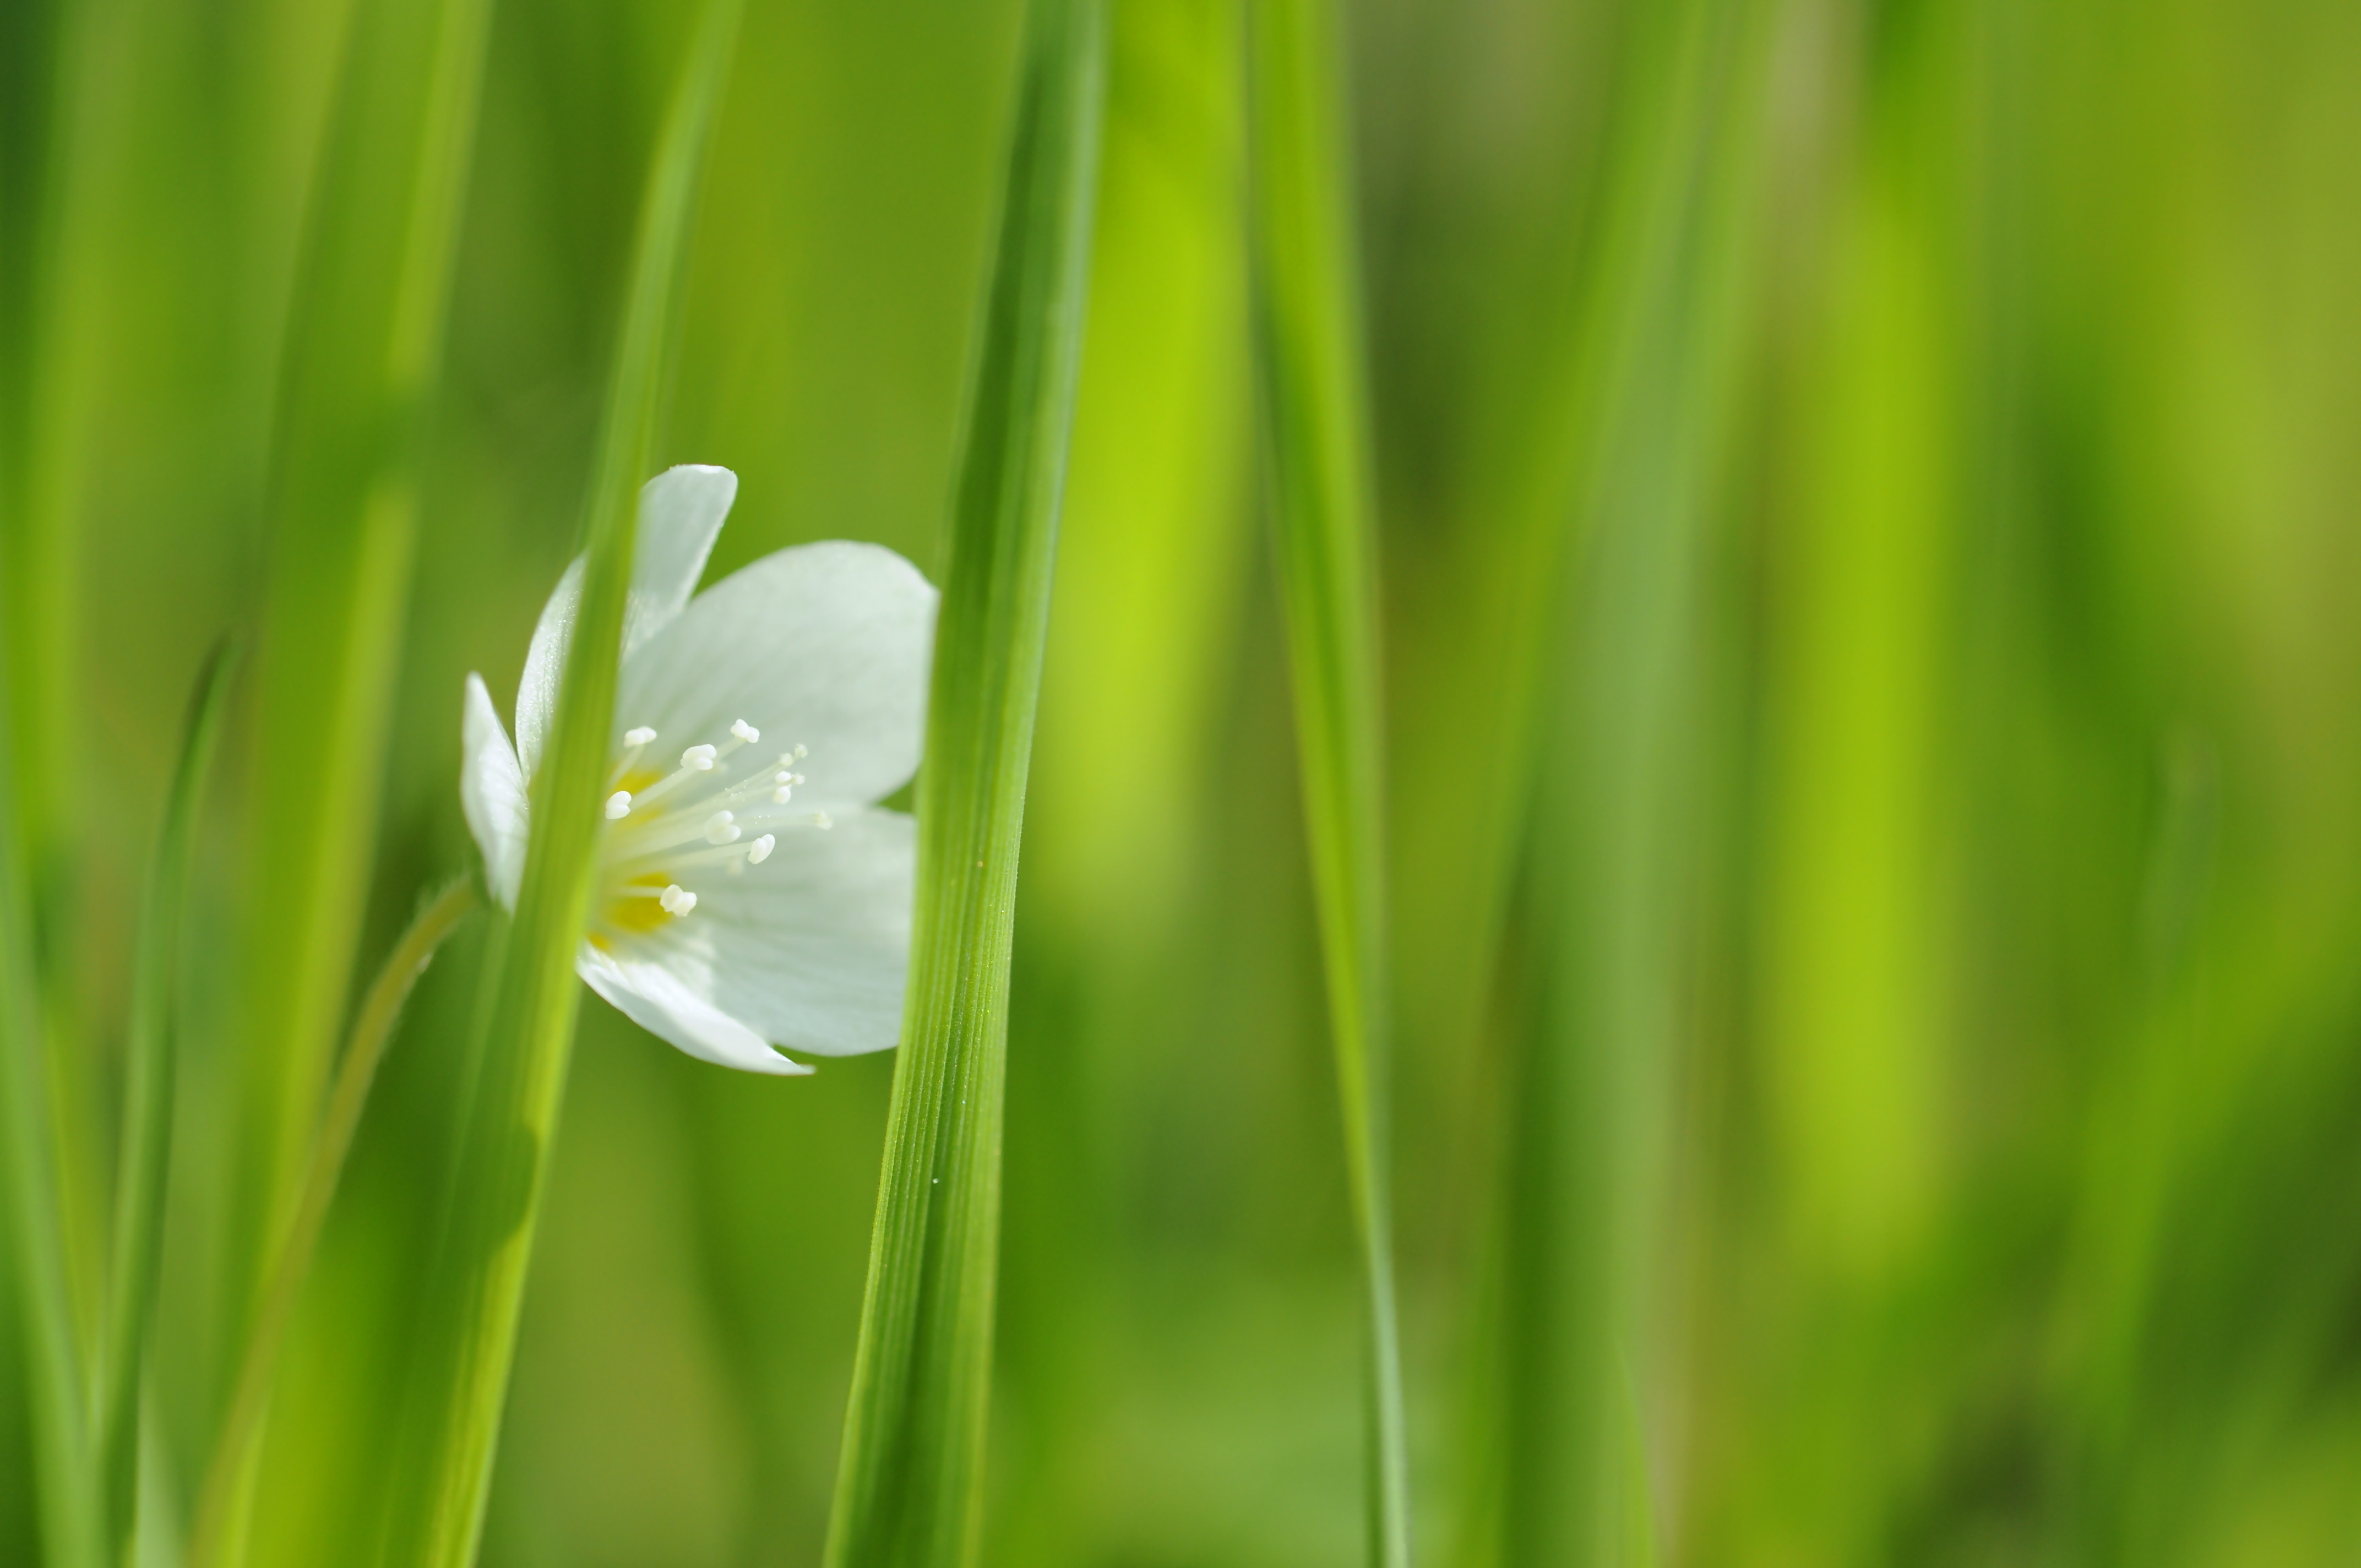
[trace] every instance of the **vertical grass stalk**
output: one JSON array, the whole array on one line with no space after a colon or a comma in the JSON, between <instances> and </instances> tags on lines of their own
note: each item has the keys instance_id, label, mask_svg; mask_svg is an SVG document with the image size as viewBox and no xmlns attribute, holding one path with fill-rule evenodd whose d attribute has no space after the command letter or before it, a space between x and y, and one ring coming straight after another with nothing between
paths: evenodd
<instances>
[{"instance_id":1,"label":"vertical grass stalk","mask_svg":"<svg viewBox=\"0 0 2361 1568\"><path fill-rule=\"evenodd\" d=\"M267 596L258 648L256 736L247 887L258 891L247 919L242 1150L231 1249L230 1343L239 1343L264 1259L283 1232L313 1130L342 1014L370 876L386 740L416 540L420 441L442 345L456 239L470 162L490 0L357 0L313 194L287 334L269 477Z\"/></svg>"},{"instance_id":2,"label":"vertical grass stalk","mask_svg":"<svg viewBox=\"0 0 2361 1568\"><path fill-rule=\"evenodd\" d=\"M94 1405L97 1461L104 1494L107 1559L113 1565L126 1563L136 1523L143 1366L155 1303L170 1149L176 1071L175 981L197 836L197 815L241 646L226 638L212 652L193 695L142 911L133 982L111 1249Z\"/></svg>"},{"instance_id":3,"label":"vertical grass stalk","mask_svg":"<svg viewBox=\"0 0 2361 1568\"><path fill-rule=\"evenodd\" d=\"M1586 455L1569 521L1576 535L1533 815L1532 883L1539 932L1540 1014L1521 1090L1516 1176L1510 1194L1500 1560L1608 1567L1651 1555L1645 1429L1656 1343L1647 1312L1679 1034L1685 848L1693 836L1705 530L1745 324L1736 308L1763 28L1752 0L1694 0L1638 19L1632 98L1603 220L1602 256L1580 352L1592 356L1570 438Z\"/></svg>"},{"instance_id":4,"label":"vertical grass stalk","mask_svg":"<svg viewBox=\"0 0 2361 1568\"><path fill-rule=\"evenodd\" d=\"M535 1226L566 1074L581 988L573 970L585 928L598 810L607 770L622 621L636 534L636 493L651 461L660 391L697 189L737 38L741 0L708 0L664 125L642 203L619 348L609 384L588 499L585 576L548 747L533 784L532 829L514 920L487 976L486 1021L462 1127L443 1234L420 1309L421 1337L393 1476L381 1561L391 1568L465 1568L478 1551Z\"/></svg>"},{"instance_id":5,"label":"vertical grass stalk","mask_svg":"<svg viewBox=\"0 0 2361 1568\"><path fill-rule=\"evenodd\" d=\"M1294 688L1298 741L1350 1188L1364 1274L1369 1561L1385 1568L1405 1568L1411 1554L1409 1464L1392 1255L1388 1087L1389 1015L1383 827L1381 704L1372 486L1356 230L1344 127L1340 42L1327 0L1253 0L1247 39L1252 303L1257 367L1271 478L1271 502Z\"/></svg>"},{"instance_id":6,"label":"vertical grass stalk","mask_svg":"<svg viewBox=\"0 0 2361 1568\"><path fill-rule=\"evenodd\" d=\"M1104 78L1105 23L1100 0L1035 0L1027 20L1005 191L977 365L963 433L917 802L919 848L910 987L895 1079L863 1313L825 1563L831 1568L948 1568L973 1561L979 1538L995 1285L1008 981L1019 843L1082 332Z\"/></svg>"}]
</instances>

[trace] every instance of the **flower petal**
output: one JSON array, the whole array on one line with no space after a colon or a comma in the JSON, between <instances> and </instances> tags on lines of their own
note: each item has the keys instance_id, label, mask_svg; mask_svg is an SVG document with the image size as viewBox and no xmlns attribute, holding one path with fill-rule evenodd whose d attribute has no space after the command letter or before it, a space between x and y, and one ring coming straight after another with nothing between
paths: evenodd
<instances>
[{"instance_id":1,"label":"flower petal","mask_svg":"<svg viewBox=\"0 0 2361 1568\"><path fill-rule=\"evenodd\" d=\"M626 609L621 647L626 655L670 625L688 602L735 497L739 481L731 471L713 466L686 465L670 468L643 486L640 494L632 576ZM557 697L557 687L580 594L584 561L578 556L568 567L544 609L532 639L517 703L518 750L528 778L535 768Z\"/></svg>"},{"instance_id":2,"label":"flower petal","mask_svg":"<svg viewBox=\"0 0 2361 1568\"><path fill-rule=\"evenodd\" d=\"M800 743L808 752L796 766L810 782L796 795L820 805L868 803L890 793L912 776L920 754L938 594L910 563L882 546L833 541L783 550L759 560L697 596L676 620L622 663L616 713L618 729L650 724L663 735L666 751L726 739L732 721L742 719L762 730L768 753Z\"/></svg>"},{"instance_id":3,"label":"flower petal","mask_svg":"<svg viewBox=\"0 0 2361 1568\"><path fill-rule=\"evenodd\" d=\"M716 1005L774 1040L815 1055L843 1056L892 1048L899 1039L909 950L915 863L915 823L906 814L857 807L837 817L829 830L807 827L779 830L770 858L741 873L699 878L696 912L677 928L692 928L710 959L708 995Z\"/></svg>"},{"instance_id":4,"label":"flower petal","mask_svg":"<svg viewBox=\"0 0 2361 1568\"><path fill-rule=\"evenodd\" d=\"M481 677L471 672L466 678L463 704L463 761L461 792L464 815L485 861L487 882L502 906L513 910L523 866L529 822L529 807L523 773Z\"/></svg>"},{"instance_id":5,"label":"flower petal","mask_svg":"<svg viewBox=\"0 0 2361 1568\"><path fill-rule=\"evenodd\" d=\"M577 958L577 971L597 993L643 1027L694 1058L739 1069L784 1076L809 1074L816 1069L776 1053L750 1027L714 1006L664 963L629 955L618 959L585 943Z\"/></svg>"}]
</instances>

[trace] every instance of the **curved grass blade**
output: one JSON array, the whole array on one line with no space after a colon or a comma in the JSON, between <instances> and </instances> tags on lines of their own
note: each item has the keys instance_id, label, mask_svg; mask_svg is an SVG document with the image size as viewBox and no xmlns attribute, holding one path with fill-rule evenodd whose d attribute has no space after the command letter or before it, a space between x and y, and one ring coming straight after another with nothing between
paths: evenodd
<instances>
[{"instance_id":1,"label":"curved grass blade","mask_svg":"<svg viewBox=\"0 0 2361 1568\"><path fill-rule=\"evenodd\" d=\"M307 1168L291 1229L275 1254L237 1373L228 1412L201 1490L187 1557L191 1568L208 1568L239 1551L279 1354L334 1200L375 1078L409 993L443 942L478 905L474 880L462 878L428 902L397 942L365 995L350 1033Z\"/></svg>"},{"instance_id":2,"label":"curved grass blade","mask_svg":"<svg viewBox=\"0 0 2361 1568\"><path fill-rule=\"evenodd\" d=\"M197 814L243 645L226 637L212 651L193 695L142 911L127 1036L125 1100L96 1402L96 1447L104 1494L108 1562L124 1563L132 1540L138 1491L139 1420L144 1356L153 1316L170 1148L176 1069L173 1016L176 970L196 842Z\"/></svg>"},{"instance_id":3,"label":"curved grass blade","mask_svg":"<svg viewBox=\"0 0 2361 1568\"><path fill-rule=\"evenodd\" d=\"M466 1568L478 1550L535 1225L570 1055L581 987L573 970L587 916L597 811L606 771L623 612L636 532L635 496L651 460L658 398L697 192L737 38L741 0L708 0L666 117L643 201L620 347L611 377L589 499L584 585L547 754L533 783L532 829L515 918L486 977L489 990L441 1242L421 1309L422 1338L380 1558L390 1568Z\"/></svg>"},{"instance_id":4,"label":"curved grass blade","mask_svg":"<svg viewBox=\"0 0 2361 1568\"><path fill-rule=\"evenodd\" d=\"M386 741L417 535L420 444L441 352L455 248L469 168L491 0L356 0L288 325L268 492L267 597L257 649L254 779L246 887L269 891L247 913L240 1149L225 1333L237 1344L271 1239L283 1233L317 1118L348 991L369 881Z\"/></svg>"},{"instance_id":5,"label":"curved grass blade","mask_svg":"<svg viewBox=\"0 0 2361 1568\"><path fill-rule=\"evenodd\" d=\"M103 1493L88 1440L82 1351L73 1321L58 1191L56 1144L32 941L32 915L15 799L11 734L0 722L0 1182L4 1182L15 1296L35 1453L35 1493L47 1568L103 1568Z\"/></svg>"},{"instance_id":6,"label":"curved grass blade","mask_svg":"<svg viewBox=\"0 0 2361 1568\"><path fill-rule=\"evenodd\" d=\"M1338 37L1327 0L1254 0L1248 40L1253 319L1309 838L1350 1188L1363 1270L1369 1562L1404 1568L1411 1554L1409 1464L1392 1255L1387 1054L1389 1049L1380 696L1367 407L1353 210L1343 137Z\"/></svg>"},{"instance_id":7,"label":"curved grass blade","mask_svg":"<svg viewBox=\"0 0 2361 1568\"><path fill-rule=\"evenodd\" d=\"M1105 68L1105 23L1100 0L1036 0L1028 16L997 245L961 454L917 803L920 837L910 988L895 1079L862 1327L826 1557L829 1568L946 1568L973 1561L979 1535L996 1268L1008 983L1018 850L1082 330Z\"/></svg>"}]
</instances>

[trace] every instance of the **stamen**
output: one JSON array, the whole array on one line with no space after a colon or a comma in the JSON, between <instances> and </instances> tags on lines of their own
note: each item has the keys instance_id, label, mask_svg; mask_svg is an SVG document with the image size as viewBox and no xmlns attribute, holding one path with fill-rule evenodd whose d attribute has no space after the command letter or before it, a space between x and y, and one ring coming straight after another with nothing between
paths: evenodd
<instances>
[{"instance_id":1,"label":"stamen","mask_svg":"<svg viewBox=\"0 0 2361 1568\"><path fill-rule=\"evenodd\" d=\"M675 916L684 916L694 908L697 900L696 894L674 883L666 887L659 896L659 903L665 912Z\"/></svg>"},{"instance_id":2,"label":"stamen","mask_svg":"<svg viewBox=\"0 0 2361 1568\"><path fill-rule=\"evenodd\" d=\"M630 815L632 797L629 791L618 790L605 802L604 816L609 820L619 820Z\"/></svg>"},{"instance_id":3,"label":"stamen","mask_svg":"<svg viewBox=\"0 0 2361 1568\"><path fill-rule=\"evenodd\" d=\"M643 747L657 739L657 731L651 728L642 726L627 730L622 740L627 746L634 748Z\"/></svg>"},{"instance_id":4,"label":"stamen","mask_svg":"<svg viewBox=\"0 0 2361 1568\"><path fill-rule=\"evenodd\" d=\"M765 833L754 840L748 850L745 858L748 864L759 864L768 858L775 845L775 835Z\"/></svg>"},{"instance_id":5,"label":"stamen","mask_svg":"<svg viewBox=\"0 0 2361 1568\"><path fill-rule=\"evenodd\" d=\"M801 760L808 755L807 748L800 743L792 748L792 754L795 759Z\"/></svg>"},{"instance_id":6,"label":"stamen","mask_svg":"<svg viewBox=\"0 0 2361 1568\"><path fill-rule=\"evenodd\" d=\"M784 805L791 801L793 793L792 783L784 782L772 793L772 798L774 803ZM779 777L783 780L788 780L791 776L782 773Z\"/></svg>"},{"instance_id":7,"label":"stamen","mask_svg":"<svg viewBox=\"0 0 2361 1568\"><path fill-rule=\"evenodd\" d=\"M731 843L741 837L741 830L735 826L732 813L723 809L713 814L705 826L704 836L708 842L717 845Z\"/></svg>"},{"instance_id":8,"label":"stamen","mask_svg":"<svg viewBox=\"0 0 2361 1568\"><path fill-rule=\"evenodd\" d=\"M702 772L712 770L717 753L717 748L710 744L699 744L687 749L682 753L680 764L682 769Z\"/></svg>"},{"instance_id":9,"label":"stamen","mask_svg":"<svg viewBox=\"0 0 2361 1568\"><path fill-rule=\"evenodd\" d=\"M733 721L730 727L730 733L742 742L753 743L759 740L760 733L758 729L748 724L741 718Z\"/></svg>"},{"instance_id":10,"label":"stamen","mask_svg":"<svg viewBox=\"0 0 2361 1568\"><path fill-rule=\"evenodd\" d=\"M813 827L823 829L831 828L833 825L832 820L827 812L815 812L811 819Z\"/></svg>"}]
</instances>

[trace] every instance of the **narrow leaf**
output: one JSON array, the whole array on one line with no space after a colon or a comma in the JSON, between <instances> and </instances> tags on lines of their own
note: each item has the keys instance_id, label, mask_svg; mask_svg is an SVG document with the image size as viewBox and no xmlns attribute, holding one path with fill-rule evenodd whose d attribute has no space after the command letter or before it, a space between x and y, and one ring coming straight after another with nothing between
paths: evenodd
<instances>
[{"instance_id":1,"label":"narrow leaf","mask_svg":"<svg viewBox=\"0 0 2361 1568\"><path fill-rule=\"evenodd\" d=\"M456 236L468 175L490 0L357 0L314 189L286 338L269 478L267 597L258 646L250 857L242 883L258 893L247 916L240 1146L226 1331L237 1343L271 1239L283 1233L329 1071L369 883L385 749L416 542L420 444L442 345Z\"/></svg>"},{"instance_id":2,"label":"narrow leaf","mask_svg":"<svg viewBox=\"0 0 2361 1568\"><path fill-rule=\"evenodd\" d=\"M422 1307L421 1344L381 1559L390 1568L466 1568L478 1550L535 1225L568 1064L581 986L573 969L585 927L598 809L606 772L625 599L636 532L635 497L651 458L659 391L695 201L739 28L740 0L708 0L664 123L642 204L618 357L612 371L589 499L584 585L549 743L533 784L532 829L514 921L487 973L486 1025L459 1145L445 1228Z\"/></svg>"},{"instance_id":3,"label":"narrow leaf","mask_svg":"<svg viewBox=\"0 0 2361 1568\"><path fill-rule=\"evenodd\" d=\"M211 653L194 691L146 894L134 971L126 1052L125 1097L97 1397L97 1450L105 1498L108 1562L123 1563L132 1539L138 1490L139 1418L144 1355L153 1316L170 1150L176 1063L173 1034L174 982L196 840L197 814L242 646L227 637Z\"/></svg>"},{"instance_id":4,"label":"narrow leaf","mask_svg":"<svg viewBox=\"0 0 2361 1568\"><path fill-rule=\"evenodd\" d=\"M1410 1482L1392 1257L1387 1090L1388 1018L1380 698L1368 426L1354 220L1342 120L1339 44L1328 0L1255 0L1248 42L1253 318L1310 846L1347 1166L1363 1270L1369 1562L1401 1568L1411 1561Z\"/></svg>"},{"instance_id":5,"label":"narrow leaf","mask_svg":"<svg viewBox=\"0 0 2361 1568\"><path fill-rule=\"evenodd\" d=\"M1681 1012L1685 851L1693 839L1706 530L1744 329L1735 280L1743 257L1763 56L1762 10L1748 0L1689 0L1640 18L1627 111L1602 229L1566 441L1579 455L1577 487L1566 497L1572 539L1534 808L1532 881L1540 940L1540 1016L1512 1118L1520 1124L1510 1224L1500 1561L1607 1567L1644 1561L1653 1540L1644 1475L1650 1276L1657 1245Z\"/></svg>"},{"instance_id":6,"label":"narrow leaf","mask_svg":"<svg viewBox=\"0 0 2361 1568\"><path fill-rule=\"evenodd\" d=\"M831 1568L944 1568L973 1561L979 1532L994 1300L1009 971L1018 850L1082 330L1104 76L1105 23L1100 0L1036 0L1027 19L998 236L961 451L932 683L925 767L918 785L919 851L910 987L895 1079L863 1316L825 1563Z\"/></svg>"}]
</instances>

